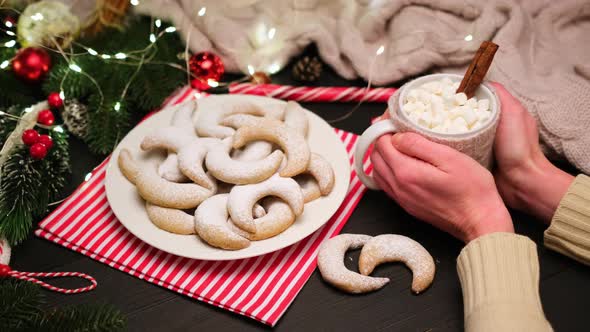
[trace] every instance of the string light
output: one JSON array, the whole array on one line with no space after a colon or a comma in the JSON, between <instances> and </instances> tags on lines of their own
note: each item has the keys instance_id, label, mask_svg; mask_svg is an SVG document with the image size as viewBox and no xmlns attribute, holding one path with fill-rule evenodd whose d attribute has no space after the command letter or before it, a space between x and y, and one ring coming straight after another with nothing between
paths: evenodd
<instances>
[{"instance_id":1,"label":"string light","mask_svg":"<svg viewBox=\"0 0 590 332\"><path fill-rule=\"evenodd\" d=\"M90 54L94 56L98 55L98 52L91 48L89 48L88 47L87 52Z\"/></svg>"},{"instance_id":2,"label":"string light","mask_svg":"<svg viewBox=\"0 0 590 332\"><path fill-rule=\"evenodd\" d=\"M120 102L116 102L114 105L113 109L116 111L119 111L121 108L121 104Z\"/></svg>"},{"instance_id":3,"label":"string light","mask_svg":"<svg viewBox=\"0 0 590 332\"><path fill-rule=\"evenodd\" d=\"M79 73L82 72L81 66L80 68L77 64L72 63L72 64L69 65L69 68L74 71Z\"/></svg>"},{"instance_id":4,"label":"string light","mask_svg":"<svg viewBox=\"0 0 590 332\"><path fill-rule=\"evenodd\" d=\"M8 67L10 63L8 60L3 61L0 65L0 69L4 69Z\"/></svg>"},{"instance_id":5,"label":"string light","mask_svg":"<svg viewBox=\"0 0 590 332\"><path fill-rule=\"evenodd\" d=\"M155 22L155 26L158 28L162 27L161 26L161 22L162 23L161 19L157 19Z\"/></svg>"},{"instance_id":6,"label":"string light","mask_svg":"<svg viewBox=\"0 0 590 332\"><path fill-rule=\"evenodd\" d=\"M384 45L382 45L377 49L376 54L376 55L380 55L384 52L385 48Z\"/></svg>"},{"instance_id":7,"label":"string light","mask_svg":"<svg viewBox=\"0 0 590 332\"><path fill-rule=\"evenodd\" d=\"M15 33L11 31L6 31L6 34L10 36L15 36Z\"/></svg>"},{"instance_id":8,"label":"string light","mask_svg":"<svg viewBox=\"0 0 590 332\"><path fill-rule=\"evenodd\" d=\"M470 34L466 36L465 36L464 40L467 41L471 41L473 40L473 36Z\"/></svg>"},{"instance_id":9,"label":"string light","mask_svg":"<svg viewBox=\"0 0 590 332\"><path fill-rule=\"evenodd\" d=\"M206 10L206 7L201 7L199 11L198 12L198 16L204 16L206 12L207 8Z\"/></svg>"},{"instance_id":10,"label":"string light","mask_svg":"<svg viewBox=\"0 0 590 332\"><path fill-rule=\"evenodd\" d=\"M268 39L273 39L276 33L276 28L272 27L274 28L269 29L268 34Z\"/></svg>"},{"instance_id":11,"label":"string light","mask_svg":"<svg viewBox=\"0 0 590 332\"><path fill-rule=\"evenodd\" d=\"M63 126L62 128L59 124L57 127L56 125L53 129L54 131L59 133L63 133L64 131Z\"/></svg>"},{"instance_id":12,"label":"string light","mask_svg":"<svg viewBox=\"0 0 590 332\"><path fill-rule=\"evenodd\" d=\"M280 63L275 62L268 67L268 71L270 74L274 74L278 72L281 68L282 67L278 64Z\"/></svg>"},{"instance_id":13,"label":"string light","mask_svg":"<svg viewBox=\"0 0 590 332\"><path fill-rule=\"evenodd\" d=\"M202 98L200 97L202 96L200 92L196 92L193 94L195 98L196 99Z\"/></svg>"},{"instance_id":14,"label":"string light","mask_svg":"<svg viewBox=\"0 0 590 332\"><path fill-rule=\"evenodd\" d=\"M152 33L151 35L150 33L149 39L151 43L155 43L156 41L156 36Z\"/></svg>"},{"instance_id":15,"label":"string light","mask_svg":"<svg viewBox=\"0 0 590 332\"><path fill-rule=\"evenodd\" d=\"M127 55L123 53L119 52L120 53L115 54L115 58L118 59L126 59L127 57Z\"/></svg>"},{"instance_id":16,"label":"string light","mask_svg":"<svg viewBox=\"0 0 590 332\"><path fill-rule=\"evenodd\" d=\"M89 181L92 177L93 174L91 172L87 174L86 175L84 179L85 182Z\"/></svg>"},{"instance_id":17,"label":"string light","mask_svg":"<svg viewBox=\"0 0 590 332\"><path fill-rule=\"evenodd\" d=\"M172 26L171 26L167 28L166 27L165 32L170 33L172 33L176 31L177 30L176 27Z\"/></svg>"},{"instance_id":18,"label":"string light","mask_svg":"<svg viewBox=\"0 0 590 332\"><path fill-rule=\"evenodd\" d=\"M250 75L253 75L255 72L255 70L253 66L251 65L247 65L247 68Z\"/></svg>"},{"instance_id":19,"label":"string light","mask_svg":"<svg viewBox=\"0 0 590 332\"><path fill-rule=\"evenodd\" d=\"M9 48L14 47L16 45L16 41L15 40L11 40L7 42L4 45Z\"/></svg>"},{"instance_id":20,"label":"string light","mask_svg":"<svg viewBox=\"0 0 590 332\"><path fill-rule=\"evenodd\" d=\"M111 57L111 56L107 54L103 54L100 56L104 59L110 59Z\"/></svg>"},{"instance_id":21,"label":"string light","mask_svg":"<svg viewBox=\"0 0 590 332\"><path fill-rule=\"evenodd\" d=\"M130 0L130 4L134 6L135 6L139 5L139 1L137 0Z\"/></svg>"},{"instance_id":22,"label":"string light","mask_svg":"<svg viewBox=\"0 0 590 332\"><path fill-rule=\"evenodd\" d=\"M214 87L214 88L219 86L219 82L216 81L212 79L208 79L207 82L208 85L212 87Z\"/></svg>"},{"instance_id":23,"label":"string light","mask_svg":"<svg viewBox=\"0 0 590 332\"><path fill-rule=\"evenodd\" d=\"M13 23L10 21L6 20L5 22L5 26L9 28L12 28L13 27Z\"/></svg>"}]
</instances>

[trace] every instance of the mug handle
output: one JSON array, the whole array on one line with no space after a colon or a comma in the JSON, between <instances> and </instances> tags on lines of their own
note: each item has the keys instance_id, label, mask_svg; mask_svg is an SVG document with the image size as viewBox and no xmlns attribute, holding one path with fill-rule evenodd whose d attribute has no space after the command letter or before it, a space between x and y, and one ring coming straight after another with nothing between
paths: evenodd
<instances>
[{"instance_id":1,"label":"mug handle","mask_svg":"<svg viewBox=\"0 0 590 332\"><path fill-rule=\"evenodd\" d=\"M354 155L355 162L354 166L357 174L363 184L370 189L375 190L379 190L380 188L375 182L373 178L365 173L363 167L363 163L364 157L371 144L379 137L385 134L397 132L397 128L389 118L375 123L365 130L358 140Z\"/></svg>"}]
</instances>

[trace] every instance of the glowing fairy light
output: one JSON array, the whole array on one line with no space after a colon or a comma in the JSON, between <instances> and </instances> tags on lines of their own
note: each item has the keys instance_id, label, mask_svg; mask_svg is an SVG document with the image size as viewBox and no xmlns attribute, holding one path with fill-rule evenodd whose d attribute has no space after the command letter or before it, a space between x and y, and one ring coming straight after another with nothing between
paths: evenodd
<instances>
[{"instance_id":1,"label":"glowing fairy light","mask_svg":"<svg viewBox=\"0 0 590 332\"><path fill-rule=\"evenodd\" d=\"M59 126L55 126L53 129L54 131L59 133L63 133L64 131L63 127L62 127L58 125Z\"/></svg>"},{"instance_id":2,"label":"glowing fairy light","mask_svg":"<svg viewBox=\"0 0 590 332\"><path fill-rule=\"evenodd\" d=\"M6 34L10 36L15 36L15 33L11 31L6 31Z\"/></svg>"},{"instance_id":3,"label":"glowing fairy light","mask_svg":"<svg viewBox=\"0 0 590 332\"><path fill-rule=\"evenodd\" d=\"M93 174L91 172L87 174L86 175L84 179L85 182L89 181L92 177Z\"/></svg>"},{"instance_id":4,"label":"glowing fairy light","mask_svg":"<svg viewBox=\"0 0 590 332\"><path fill-rule=\"evenodd\" d=\"M65 98L65 94L63 90L61 90L59 94L59 96L63 101Z\"/></svg>"},{"instance_id":5,"label":"glowing fairy light","mask_svg":"<svg viewBox=\"0 0 590 332\"><path fill-rule=\"evenodd\" d=\"M206 7L201 7L199 11L198 12L198 16L204 16L206 12Z\"/></svg>"},{"instance_id":6,"label":"glowing fairy light","mask_svg":"<svg viewBox=\"0 0 590 332\"><path fill-rule=\"evenodd\" d=\"M43 14L38 12L38 13L35 14L31 16L31 19L34 21L40 21L44 19L44 18Z\"/></svg>"},{"instance_id":7,"label":"glowing fairy light","mask_svg":"<svg viewBox=\"0 0 590 332\"><path fill-rule=\"evenodd\" d=\"M247 65L247 69L249 74L252 75L255 73L255 70L253 66L251 65Z\"/></svg>"},{"instance_id":8,"label":"glowing fairy light","mask_svg":"<svg viewBox=\"0 0 590 332\"><path fill-rule=\"evenodd\" d=\"M8 21L4 21L6 22L4 23L6 27L11 28L13 27L13 23L7 20Z\"/></svg>"},{"instance_id":9,"label":"glowing fairy light","mask_svg":"<svg viewBox=\"0 0 590 332\"><path fill-rule=\"evenodd\" d=\"M467 41L471 41L473 40L473 36L470 34L466 36L465 36L464 40Z\"/></svg>"},{"instance_id":10,"label":"glowing fairy light","mask_svg":"<svg viewBox=\"0 0 590 332\"><path fill-rule=\"evenodd\" d=\"M274 74L276 73L281 69L280 65L276 62L272 64L268 67L268 71L270 74Z\"/></svg>"},{"instance_id":11,"label":"glowing fairy light","mask_svg":"<svg viewBox=\"0 0 590 332\"><path fill-rule=\"evenodd\" d=\"M116 102L114 105L113 109L116 111L119 111L121 108L121 104L120 102Z\"/></svg>"},{"instance_id":12,"label":"glowing fairy light","mask_svg":"<svg viewBox=\"0 0 590 332\"><path fill-rule=\"evenodd\" d=\"M73 63L69 65L69 67L71 70L79 73L82 72L81 66L80 68L77 64Z\"/></svg>"},{"instance_id":13,"label":"glowing fairy light","mask_svg":"<svg viewBox=\"0 0 590 332\"><path fill-rule=\"evenodd\" d=\"M162 27L161 26L162 21L159 19L158 18L155 22L155 26L158 28Z\"/></svg>"},{"instance_id":14,"label":"glowing fairy light","mask_svg":"<svg viewBox=\"0 0 590 332\"><path fill-rule=\"evenodd\" d=\"M268 38L269 40L274 38L274 37L276 33L276 28L272 27L274 28L269 29L268 34Z\"/></svg>"},{"instance_id":15,"label":"glowing fairy light","mask_svg":"<svg viewBox=\"0 0 590 332\"><path fill-rule=\"evenodd\" d=\"M380 55L384 52L385 48L384 45L382 45L377 49L376 54L376 55Z\"/></svg>"},{"instance_id":16,"label":"glowing fairy light","mask_svg":"<svg viewBox=\"0 0 590 332\"><path fill-rule=\"evenodd\" d=\"M195 98L196 99L202 98L200 97L202 96L200 92L195 92L193 95Z\"/></svg>"},{"instance_id":17,"label":"glowing fairy light","mask_svg":"<svg viewBox=\"0 0 590 332\"><path fill-rule=\"evenodd\" d=\"M207 82L208 85L212 87L214 87L214 88L219 86L219 82L216 81L212 79L208 79Z\"/></svg>"},{"instance_id":18,"label":"glowing fairy light","mask_svg":"<svg viewBox=\"0 0 590 332\"><path fill-rule=\"evenodd\" d=\"M171 26L167 28L166 27L165 32L170 33L172 33L176 31L177 30L176 27L172 26Z\"/></svg>"},{"instance_id":19,"label":"glowing fairy light","mask_svg":"<svg viewBox=\"0 0 590 332\"><path fill-rule=\"evenodd\" d=\"M24 109L25 114L26 113L30 113L32 111L32 107L28 107Z\"/></svg>"},{"instance_id":20,"label":"glowing fairy light","mask_svg":"<svg viewBox=\"0 0 590 332\"><path fill-rule=\"evenodd\" d=\"M110 59L111 57L111 56L107 54L103 54L100 56L104 59Z\"/></svg>"},{"instance_id":21,"label":"glowing fairy light","mask_svg":"<svg viewBox=\"0 0 590 332\"><path fill-rule=\"evenodd\" d=\"M88 48L87 52L92 55L94 56L98 55L98 52L91 48Z\"/></svg>"},{"instance_id":22,"label":"glowing fairy light","mask_svg":"<svg viewBox=\"0 0 590 332\"><path fill-rule=\"evenodd\" d=\"M151 43L155 43L156 42L156 38L155 34L150 34L149 39Z\"/></svg>"},{"instance_id":23,"label":"glowing fairy light","mask_svg":"<svg viewBox=\"0 0 590 332\"><path fill-rule=\"evenodd\" d=\"M16 45L16 41L14 40L9 40L11 41L7 41L4 45L9 48L14 47Z\"/></svg>"},{"instance_id":24,"label":"glowing fairy light","mask_svg":"<svg viewBox=\"0 0 590 332\"><path fill-rule=\"evenodd\" d=\"M139 4L139 0L130 0L130 4L134 6L140 5Z\"/></svg>"},{"instance_id":25,"label":"glowing fairy light","mask_svg":"<svg viewBox=\"0 0 590 332\"><path fill-rule=\"evenodd\" d=\"M4 69L8 67L10 63L8 60L3 61L0 65L0 69Z\"/></svg>"},{"instance_id":26,"label":"glowing fairy light","mask_svg":"<svg viewBox=\"0 0 590 332\"><path fill-rule=\"evenodd\" d=\"M115 54L115 58L118 59L126 59L127 57L127 55L123 53L119 52L120 53Z\"/></svg>"}]
</instances>

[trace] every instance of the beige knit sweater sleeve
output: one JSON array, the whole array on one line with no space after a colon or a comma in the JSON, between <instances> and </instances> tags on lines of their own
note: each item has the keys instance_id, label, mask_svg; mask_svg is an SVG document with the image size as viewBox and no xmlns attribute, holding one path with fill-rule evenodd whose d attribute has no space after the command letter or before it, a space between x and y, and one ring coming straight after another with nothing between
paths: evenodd
<instances>
[{"instance_id":1,"label":"beige knit sweater sleeve","mask_svg":"<svg viewBox=\"0 0 590 332\"><path fill-rule=\"evenodd\" d=\"M544 316L539 295L539 265L535 243L526 237L510 233L492 233L471 241L462 251L458 258L457 267L463 293L465 326L465 330L482 332L493 331L552 331L551 326Z\"/></svg>"},{"instance_id":2,"label":"beige knit sweater sleeve","mask_svg":"<svg viewBox=\"0 0 590 332\"><path fill-rule=\"evenodd\" d=\"M590 177L583 175L578 175L561 201L555 213L550 226L545 232L544 240L545 246L572 258L586 265L590 265Z\"/></svg>"}]
</instances>

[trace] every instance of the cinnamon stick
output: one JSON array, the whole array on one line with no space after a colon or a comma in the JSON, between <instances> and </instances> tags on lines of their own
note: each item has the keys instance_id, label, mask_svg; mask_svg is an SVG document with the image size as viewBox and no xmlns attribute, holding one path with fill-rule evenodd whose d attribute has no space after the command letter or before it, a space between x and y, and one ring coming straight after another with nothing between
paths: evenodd
<instances>
[{"instance_id":1,"label":"cinnamon stick","mask_svg":"<svg viewBox=\"0 0 590 332\"><path fill-rule=\"evenodd\" d=\"M476 90L483 80L491 65L494 56L499 46L491 41L484 41L480 46L469 66L457 91L457 93L464 92L469 99L474 95Z\"/></svg>"}]
</instances>

